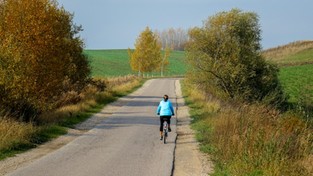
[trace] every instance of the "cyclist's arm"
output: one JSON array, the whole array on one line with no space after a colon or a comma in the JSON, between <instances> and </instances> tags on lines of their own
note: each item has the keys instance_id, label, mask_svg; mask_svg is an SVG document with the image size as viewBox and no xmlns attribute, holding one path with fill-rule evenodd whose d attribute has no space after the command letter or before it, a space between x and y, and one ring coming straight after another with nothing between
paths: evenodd
<instances>
[{"instance_id":1,"label":"cyclist's arm","mask_svg":"<svg viewBox=\"0 0 313 176\"><path fill-rule=\"evenodd\" d=\"M175 114L174 109L171 102L170 103L170 107L172 114L173 117Z\"/></svg>"},{"instance_id":2,"label":"cyclist's arm","mask_svg":"<svg viewBox=\"0 0 313 176\"><path fill-rule=\"evenodd\" d=\"M161 108L160 104L159 105L156 112L158 116L160 113Z\"/></svg>"}]
</instances>

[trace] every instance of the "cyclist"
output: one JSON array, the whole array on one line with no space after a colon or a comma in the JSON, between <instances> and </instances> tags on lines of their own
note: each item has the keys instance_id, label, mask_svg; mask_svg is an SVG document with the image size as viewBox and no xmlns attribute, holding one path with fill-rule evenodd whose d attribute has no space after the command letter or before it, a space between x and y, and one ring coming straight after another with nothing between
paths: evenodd
<instances>
[{"instance_id":1,"label":"cyclist","mask_svg":"<svg viewBox=\"0 0 313 176\"><path fill-rule=\"evenodd\" d=\"M165 120L167 121L168 125L168 131L171 132L170 123L171 116L174 116L174 109L170 100L168 100L168 95L164 95L163 98L163 99L159 104L158 108L157 109L157 115L160 115L160 133L161 137L160 140L163 140L163 124Z\"/></svg>"}]
</instances>

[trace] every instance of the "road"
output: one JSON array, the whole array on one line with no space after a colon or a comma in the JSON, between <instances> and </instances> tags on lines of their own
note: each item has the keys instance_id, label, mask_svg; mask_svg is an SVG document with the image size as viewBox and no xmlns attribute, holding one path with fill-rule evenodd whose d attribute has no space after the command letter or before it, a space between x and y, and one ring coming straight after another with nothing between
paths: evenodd
<instances>
[{"instance_id":1,"label":"road","mask_svg":"<svg viewBox=\"0 0 313 176\"><path fill-rule=\"evenodd\" d=\"M164 94L168 94L174 106L176 97L175 88L175 83L178 79L157 79L147 81L145 85L137 91L123 99L124 105L118 108L117 111L90 130L61 148L35 161L30 164L11 173L8 175L15 176L96 176L156 176L172 176L176 135L176 119L172 117L172 131L169 136L167 144L163 144L159 139L159 119L155 114L158 103Z\"/></svg>"}]
</instances>

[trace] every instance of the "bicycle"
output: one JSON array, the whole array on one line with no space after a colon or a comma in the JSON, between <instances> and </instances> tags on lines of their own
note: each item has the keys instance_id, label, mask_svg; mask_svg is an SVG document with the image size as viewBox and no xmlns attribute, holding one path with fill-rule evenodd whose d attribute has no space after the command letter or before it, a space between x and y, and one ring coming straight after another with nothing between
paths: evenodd
<instances>
[{"instance_id":1,"label":"bicycle","mask_svg":"<svg viewBox=\"0 0 313 176\"><path fill-rule=\"evenodd\" d=\"M168 136L168 125L167 121L164 121L163 126L163 141L165 145L166 143L166 139Z\"/></svg>"}]
</instances>

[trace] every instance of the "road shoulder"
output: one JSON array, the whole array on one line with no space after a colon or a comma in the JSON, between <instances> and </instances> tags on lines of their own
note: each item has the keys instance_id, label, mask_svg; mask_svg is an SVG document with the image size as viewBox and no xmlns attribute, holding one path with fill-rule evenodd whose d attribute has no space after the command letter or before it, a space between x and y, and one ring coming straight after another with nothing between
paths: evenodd
<instances>
[{"instance_id":1,"label":"road shoulder","mask_svg":"<svg viewBox=\"0 0 313 176\"><path fill-rule=\"evenodd\" d=\"M176 87L177 105L179 106L177 110L177 137L175 153L174 169L173 176L201 176L208 175L213 172L213 165L208 156L203 153L199 151L199 144L195 138L195 132L190 128L191 118L190 118L188 106L186 106L182 94L180 83L179 81L176 81L175 86Z\"/></svg>"}]
</instances>

